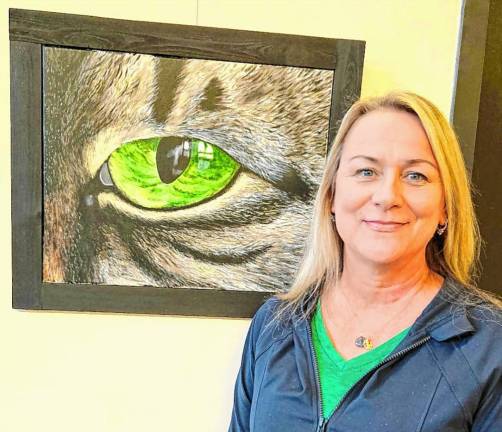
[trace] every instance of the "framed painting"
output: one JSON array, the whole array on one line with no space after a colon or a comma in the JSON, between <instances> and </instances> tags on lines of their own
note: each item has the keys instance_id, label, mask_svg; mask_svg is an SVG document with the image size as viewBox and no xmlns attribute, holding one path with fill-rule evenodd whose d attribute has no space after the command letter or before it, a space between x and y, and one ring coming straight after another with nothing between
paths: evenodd
<instances>
[{"instance_id":1,"label":"framed painting","mask_svg":"<svg viewBox=\"0 0 502 432\"><path fill-rule=\"evenodd\" d=\"M101 311L235 317L250 317L265 298L288 288L299 262L308 228L313 201L330 143L346 109L360 94L365 42L113 19L10 9L12 162L13 308L30 309Z\"/></svg>"}]
</instances>

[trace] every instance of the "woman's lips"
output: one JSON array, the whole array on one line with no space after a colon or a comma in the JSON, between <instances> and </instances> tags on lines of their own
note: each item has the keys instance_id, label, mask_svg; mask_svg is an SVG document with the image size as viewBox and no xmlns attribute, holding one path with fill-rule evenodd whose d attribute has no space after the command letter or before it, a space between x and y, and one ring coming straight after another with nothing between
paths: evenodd
<instances>
[{"instance_id":1,"label":"woman's lips","mask_svg":"<svg viewBox=\"0 0 502 432\"><path fill-rule=\"evenodd\" d=\"M375 231L382 232L394 232L402 228L406 223L395 222L391 221L390 222L384 221L364 220L363 222L371 229Z\"/></svg>"}]
</instances>

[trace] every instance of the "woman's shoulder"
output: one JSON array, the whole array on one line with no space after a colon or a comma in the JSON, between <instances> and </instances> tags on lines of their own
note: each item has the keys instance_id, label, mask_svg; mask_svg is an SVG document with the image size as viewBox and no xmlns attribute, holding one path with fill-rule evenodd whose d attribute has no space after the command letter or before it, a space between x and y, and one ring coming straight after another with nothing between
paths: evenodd
<instances>
[{"instance_id":1,"label":"woman's shoulder","mask_svg":"<svg viewBox=\"0 0 502 432\"><path fill-rule=\"evenodd\" d=\"M433 331L430 333L440 341L456 335L455 343L467 357L478 358L482 361L483 357L492 359L502 365L502 314L501 300L495 295L477 288L469 288L454 280L447 280L435 303L439 311L429 328Z\"/></svg>"},{"instance_id":2,"label":"woman's shoulder","mask_svg":"<svg viewBox=\"0 0 502 432\"><path fill-rule=\"evenodd\" d=\"M464 313L472 327L469 337L459 339L456 343L456 347L460 350L465 358L469 363L473 371L477 374L480 381L485 381L489 379L502 379L502 309L500 306L500 301L496 296L481 290L473 290L463 287L468 292L455 304L453 304L451 309L454 317Z\"/></svg>"},{"instance_id":3,"label":"woman's shoulder","mask_svg":"<svg viewBox=\"0 0 502 432\"><path fill-rule=\"evenodd\" d=\"M291 315L286 301L281 299L276 296L272 296L267 299L258 309L253 318L254 325L260 328L267 328L271 326L285 328L291 328L294 324L294 320Z\"/></svg>"},{"instance_id":4,"label":"woman's shoulder","mask_svg":"<svg viewBox=\"0 0 502 432\"><path fill-rule=\"evenodd\" d=\"M502 319L502 310L489 294L477 289L472 289L452 281L447 281L434 303L434 308L432 321L426 331L430 337L430 343L426 344L427 350L456 395L459 401L463 401L467 404L473 392L486 395L493 395L500 391L502 383Z\"/></svg>"},{"instance_id":5,"label":"woman's shoulder","mask_svg":"<svg viewBox=\"0 0 502 432\"><path fill-rule=\"evenodd\" d=\"M491 395L500 394L502 388L502 311L497 305L490 302L481 301L476 305L471 305L466 308L467 316L473 328L470 337L462 338L455 342L455 347L461 354L462 359L467 363L468 367L463 375L464 379L467 377L467 371L471 372L485 395Z\"/></svg>"},{"instance_id":6,"label":"woman's shoulder","mask_svg":"<svg viewBox=\"0 0 502 432\"><path fill-rule=\"evenodd\" d=\"M469 316L475 320L484 323L502 324L502 299L499 295L481 288L475 287L471 288L451 278L447 278L442 289L439 293L439 297L451 306L451 312L465 311Z\"/></svg>"},{"instance_id":7,"label":"woman's shoulder","mask_svg":"<svg viewBox=\"0 0 502 432\"><path fill-rule=\"evenodd\" d=\"M457 282L451 282L448 293L450 298L446 299L451 303L451 310L454 312L464 311L477 331L484 331L499 334L502 332L502 300L498 295L480 288L470 288Z\"/></svg>"},{"instance_id":8,"label":"woman's shoulder","mask_svg":"<svg viewBox=\"0 0 502 432\"><path fill-rule=\"evenodd\" d=\"M457 291L449 292L457 298L452 303L454 307L452 308L455 312L455 306L460 310L464 310L477 329L482 330L498 332L502 332L502 299L497 294L478 288L469 288L459 283L455 283Z\"/></svg>"},{"instance_id":9,"label":"woman's shoulder","mask_svg":"<svg viewBox=\"0 0 502 432\"><path fill-rule=\"evenodd\" d=\"M466 307L466 312L469 319L474 328L474 334L477 334L477 339L483 339L487 345L493 349L496 344L501 354L500 360L502 364L502 309L495 304L489 302L481 301L476 305L471 305Z\"/></svg>"},{"instance_id":10,"label":"woman's shoulder","mask_svg":"<svg viewBox=\"0 0 502 432\"><path fill-rule=\"evenodd\" d=\"M274 296L269 298L259 307L252 320L252 331L254 335L256 347L258 351L268 349L270 345L283 339L292 333L295 326L294 320L289 317L284 309L285 301Z\"/></svg>"}]
</instances>

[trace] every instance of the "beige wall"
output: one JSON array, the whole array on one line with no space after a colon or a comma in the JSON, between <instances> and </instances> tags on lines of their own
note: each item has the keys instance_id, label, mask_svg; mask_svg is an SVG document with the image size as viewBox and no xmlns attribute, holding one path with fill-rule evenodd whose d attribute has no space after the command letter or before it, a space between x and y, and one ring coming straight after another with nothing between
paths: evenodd
<instances>
[{"instance_id":1,"label":"beige wall","mask_svg":"<svg viewBox=\"0 0 502 432\"><path fill-rule=\"evenodd\" d=\"M222 431L226 429L231 407L233 382L239 363L243 339L249 324L248 320L211 319L88 313L15 311L11 309L10 236L10 141L8 45L8 7L26 8L120 18L188 24L366 40L367 46L362 91L364 95L377 94L393 88L409 89L429 97L448 115L450 110L461 0L253 0L198 0L156 1L151 0L101 1L12 0L2 2L0 24L0 96L0 194L2 201L0 223L2 264L0 268L0 426L1 432L53 431L92 432L165 431Z\"/></svg>"}]
</instances>

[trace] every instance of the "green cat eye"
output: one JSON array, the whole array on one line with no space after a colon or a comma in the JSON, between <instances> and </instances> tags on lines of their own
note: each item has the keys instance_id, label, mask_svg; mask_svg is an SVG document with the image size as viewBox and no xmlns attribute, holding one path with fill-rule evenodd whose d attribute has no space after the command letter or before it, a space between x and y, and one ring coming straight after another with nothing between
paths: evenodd
<instances>
[{"instance_id":1,"label":"green cat eye","mask_svg":"<svg viewBox=\"0 0 502 432\"><path fill-rule=\"evenodd\" d=\"M113 182L118 189L128 200L141 207L153 209L176 209L196 204L209 198L221 192L233 179L239 168L239 164L225 152L212 144L200 140L175 137L165 137L132 141L124 144L112 153L108 160L108 166Z\"/></svg>"}]
</instances>

